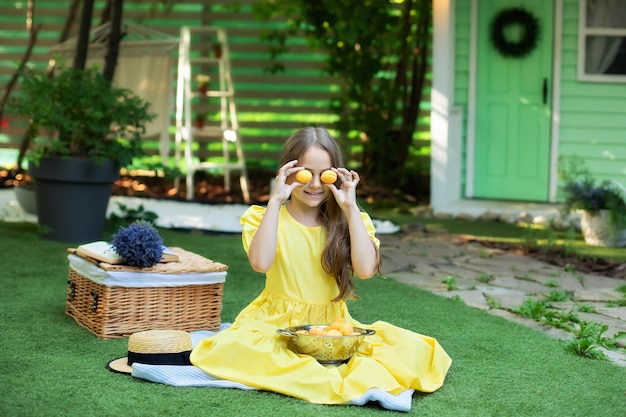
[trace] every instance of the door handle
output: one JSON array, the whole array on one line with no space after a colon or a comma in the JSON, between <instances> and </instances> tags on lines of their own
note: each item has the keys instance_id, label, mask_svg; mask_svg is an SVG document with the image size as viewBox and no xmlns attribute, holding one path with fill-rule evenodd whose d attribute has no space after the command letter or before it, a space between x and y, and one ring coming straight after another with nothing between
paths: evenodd
<instances>
[{"instance_id":1,"label":"door handle","mask_svg":"<svg viewBox=\"0 0 626 417\"><path fill-rule=\"evenodd\" d=\"M543 96L543 103L544 105L547 104L548 90L548 81L547 77L544 77L543 82L542 94Z\"/></svg>"}]
</instances>

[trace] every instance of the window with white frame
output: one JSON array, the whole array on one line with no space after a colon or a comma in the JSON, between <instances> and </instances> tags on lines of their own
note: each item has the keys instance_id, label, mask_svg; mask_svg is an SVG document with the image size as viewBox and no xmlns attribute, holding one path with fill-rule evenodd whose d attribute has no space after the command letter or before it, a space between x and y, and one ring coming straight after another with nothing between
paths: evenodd
<instances>
[{"instance_id":1,"label":"window with white frame","mask_svg":"<svg viewBox=\"0 0 626 417\"><path fill-rule=\"evenodd\" d=\"M580 0L579 18L578 79L584 81L615 82L626 82L626 0Z\"/></svg>"}]
</instances>

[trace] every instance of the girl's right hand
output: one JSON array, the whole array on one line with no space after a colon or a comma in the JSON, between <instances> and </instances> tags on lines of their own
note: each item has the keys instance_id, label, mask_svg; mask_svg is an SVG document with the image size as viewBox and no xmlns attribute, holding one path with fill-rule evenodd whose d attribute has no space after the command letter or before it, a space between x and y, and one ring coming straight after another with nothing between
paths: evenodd
<instances>
[{"instance_id":1,"label":"girl's right hand","mask_svg":"<svg viewBox=\"0 0 626 417\"><path fill-rule=\"evenodd\" d=\"M276 200L282 204L283 203L288 200L294 188L303 185L297 181L293 181L291 184L287 184L287 178L291 175L305 168L302 167L296 167L298 160L293 160L283 165L278 171L274 184L274 188L269 200Z\"/></svg>"}]
</instances>

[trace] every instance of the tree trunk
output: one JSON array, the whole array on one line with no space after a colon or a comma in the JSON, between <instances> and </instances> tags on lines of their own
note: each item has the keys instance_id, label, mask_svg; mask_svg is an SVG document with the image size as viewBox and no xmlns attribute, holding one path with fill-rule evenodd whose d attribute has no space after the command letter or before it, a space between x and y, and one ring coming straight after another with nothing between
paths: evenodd
<instances>
[{"instance_id":1,"label":"tree trunk","mask_svg":"<svg viewBox=\"0 0 626 417\"><path fill-rule=\"evenodd\" d=\"M86 63L89 46L89 38L91 26L91 21L93 10L94 0L84 0L80 23L77 44L74 58L73 67L76 69L84 69Z\"/></svg>"},{"instance_id":2,"label":"tree trunk","mask_svg":"<svg viewBox=\"0 0 626 417\"><path fill-rule=\"evenodd\" d=\"M394 125L390 128L384 126L384 122L378 125L378 130L368 132L368 141L364 144L363 159L364 170L369 180L376 184L392 189L398 186L398 177L402 175L413 143L413 135L416 129L428 62L429 29L431 16L430 11L430 0L418 0L419 13L414 17L412 11L415 7L412 1L407 1L403 8L403 24L401 50L398 54L399 59L395 69L396 73L395 81L398 97L391 97L399 102L401 119L399 126ZM411 43L405 42L410 38L415 40ZM390 106L397 105L390 102Z\"/></svg>"},{"instance_id":3,"label":"tree trunk","mask_svg":"<svg viewBox=\"0 0 626 417\"><path fill-rule=\"evenodd\" d=\"M121 27L123 4L123 0L111 0L111 28L108 41L108 46L106 55L103 75L108 81L112 83L119 53L119 46L121 39Z\"/></svg>"},{"instance_id":4,"label":"tree trunk","mask_svg":"<svg viewBox=\"0 0 626 417\"><path fill-rule=\"evenodd\" d=\"M77 13L81 0L72 0L67 19L63 28L59 41L59 43L66 41L69 37L71 29L75 22Z\"/></svg>"},{"instance_id":5,"label":"tree trunk","mask_svg":"<svg viewBox=\"0 0 626 417\"><path fill-rule=\"evenodd\" d=\"M29 33L29 42L25 53L16 71L7 85L2 98L0 101L0 121L4 113L4 108L9 96L18 80L20 74L25 67L32 53L32 51L37 40L38 34L42 27L42 25L33 26L35 11L33 0L28 2L27 19L27 29ZM32 124L29 122L29 127L21 142L17 160L17 171L23 171L22 166L26 151L30 145L31 141L34 136L34 130Z\"/></svg>"},{"instance_id":6,"label":"tree trunk","mask_svg":"<svg viewBox=\"0 0 626 417\"><path fill-rule=\"evenodd\" d=\"M17 171L23 171L22 167L25 155L36 132L30 123L28 129L24 135L21 142L17 160ZM81 0L73 0L60 38L59 43L66 41L68 39L71 28L75 21L78 8ZM27 52L19 68L21 69L27 61L33 47L36 42L37 32L41 29L42 25L38 25L36 29L31 29L31 39L28 46ZM47 70L48 77L54 77L55 64L53 61ZM12 86L7 89L7 97L13 87ZM31 20L34 20L34 10L32 13Z\"/></svg>"}]
</instances>

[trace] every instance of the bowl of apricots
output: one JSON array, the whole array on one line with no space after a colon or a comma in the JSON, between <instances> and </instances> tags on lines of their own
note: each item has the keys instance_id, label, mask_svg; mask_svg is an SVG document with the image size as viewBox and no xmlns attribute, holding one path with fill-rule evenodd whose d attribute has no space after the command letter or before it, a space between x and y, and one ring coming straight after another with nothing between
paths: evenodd
<instances>
[{"instance_id":1,"label":"bowl of apricots","mask_svg":"<svg viewBox=\"0 0 626 417\"><path fill-rule=\"evenodd\" d=\"M330 325L316 324L296 326L276 330L279 334L290 337L289 344L289 348L297 353L313 356L320 364L327 365L340 365L349 361L357 350L365 336L376 334L374 330L354 327L344 319L340 317L335 319Z\"/></svg>"}]
</instances>

